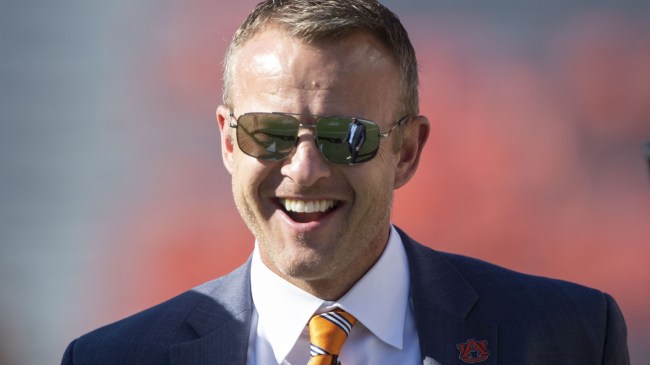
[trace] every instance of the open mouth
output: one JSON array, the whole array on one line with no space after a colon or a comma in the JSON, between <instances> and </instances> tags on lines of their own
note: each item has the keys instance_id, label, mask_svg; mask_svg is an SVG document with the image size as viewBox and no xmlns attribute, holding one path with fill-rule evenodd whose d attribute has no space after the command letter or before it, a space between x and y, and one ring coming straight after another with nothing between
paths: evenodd
<instances>
[{"instance_id":1,"label":"open mouth","mask_svg":"<svg viewBox=\"0 0 650 365\"><path fill-rule=\"evenodd\" d=\"M281 198L279 202L283 211L293 220L299 223L306 223L320 220L321 219L329 214L335 209L338 204L338 202L334 200L307 200L289 199Z\"/></svg>"}]
</instances>

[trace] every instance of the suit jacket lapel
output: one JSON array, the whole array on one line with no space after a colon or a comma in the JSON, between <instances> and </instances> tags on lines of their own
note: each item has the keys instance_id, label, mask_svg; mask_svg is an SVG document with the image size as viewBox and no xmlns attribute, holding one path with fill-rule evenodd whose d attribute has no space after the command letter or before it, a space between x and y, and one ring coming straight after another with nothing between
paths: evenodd
<instances>
[{"instance_id":1,"label":"suit jacket lapel","mask_svg":"<svg viewBox=\"0 0 650 365\"><path fill-rule=\"evenodd\" d=\"M188 317L186 322L198 334L198 339L173 346L170 351L171 364L186 364L190 365L207 364L246 364L246 360L253 307L250 289L250 258L244 265L227 276L204 285L196 289L205 296Z\"/></svg>"},{"instance_id":2,"label":"suit jacket lapel","mask_svg":"<svg viewBox=\"0 0 650 365\"><path fill-rule=\"evenodd\" d=\"M479 295L470 284L444 256L437 252L420 245L398 229L406 250L409 261L411 276L411 298L418 329L418 333L423 364L431 365L438 364L461 364L478 360L481 365L496 364L497 334L497 327L486 319L477 320L469 315L479 299Z\"/></svg>"}]
</instances>

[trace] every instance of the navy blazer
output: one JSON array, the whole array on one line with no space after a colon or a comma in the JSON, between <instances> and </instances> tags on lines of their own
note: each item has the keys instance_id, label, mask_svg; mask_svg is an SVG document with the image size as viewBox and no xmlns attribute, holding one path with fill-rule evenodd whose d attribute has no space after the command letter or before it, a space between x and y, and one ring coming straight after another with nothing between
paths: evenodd
<instances>
[{"instance_id":1,"label":"navy blazer","mask_svg":"<svg viewBox=\"0 0 650 365\"><path fill-rule=\"evenodd\" d=\"M423 365L476 363L483 364L586 364L629 364L625 324L622 314L613 298L599 291L567 282L517 273L476 259L435 251L414 241L399 229L409 260L411 280L410 295L418 330ZM121 364L212 364L245 365L253 307L250 288L250 258L244 265L227 275L207 283L156 306L117 322L98 329L73 341L65 351L62 364L116 365Z\"/></svg>"}]
</instances>

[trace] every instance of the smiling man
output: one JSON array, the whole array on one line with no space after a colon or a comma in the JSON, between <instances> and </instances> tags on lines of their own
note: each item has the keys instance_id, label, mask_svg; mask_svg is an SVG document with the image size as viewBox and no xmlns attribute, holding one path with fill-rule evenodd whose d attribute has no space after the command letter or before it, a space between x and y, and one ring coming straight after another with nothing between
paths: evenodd
<instances>
[{"instance_id":1,"label":"smiling man","mask_svg":"<svg viewBox=\"0 0 650 365\"><path fill-rule=\"evenodd\" d=\"M232 93L226 105L218 108L217 115L222 132L222 147L225 166L232 175L233 192L236 205L246 223L256 237L261 260L271 271L300 288L325 299L337 299L349 290L379 258L388 240L390 225L390 204L393 190L405 184L415 171L420 152L428 131L426 118L415 116L417 111L406 111L399 97L399 71L386 47L369 35L361 33L347 36L336 41L315 39L308 43L289 34L278 26L267 26L234 53L231 62ZM403 115L408 115L400 131L375 140L376 156L363 163L349 165L348 159L339 164L328 161L325 151L334 151L338 154L349 154L349 149L343 142L321 152L318 146L327 142L319 139L325 116L360 116L379 125L375 132L391 130ZM257 113L258 121L267 119L286 124L293 121L290 147L285 157L268 160L255 159L258 146L241 140L251 138L238 127L250 120L251 113ZM342 133L347 133L350 118L339 118ZM397 153L396 136L401 133L403 137ZM289 113L286 118L278 119L277 112Z\"/></svg>"},{"instance_id":2,"label":"smiling man","mask_svg":"<svg viewBox=\"0 0 650 365\"><path fill-rule=\"evenodd\" d=\"M237 270L136 315L97 330L72 342L64 355L63 364L357 364L628 364L625 323L615 301L607 294L570 283L520 274L474 259L438 252L420 245L390 223L392 191L405 185L415 174L429 131L429 121L418 113L418 79L415 52L402 25L394 14L374 0L279 0L260 3L236 33L226 57L224 77L224 104L217 109L224 166L232 176L232 190L237 209L257 240L251 258ZM350 148L349 132L358 122L365 137L356 149Z\"/></svg>"}]
</instances>

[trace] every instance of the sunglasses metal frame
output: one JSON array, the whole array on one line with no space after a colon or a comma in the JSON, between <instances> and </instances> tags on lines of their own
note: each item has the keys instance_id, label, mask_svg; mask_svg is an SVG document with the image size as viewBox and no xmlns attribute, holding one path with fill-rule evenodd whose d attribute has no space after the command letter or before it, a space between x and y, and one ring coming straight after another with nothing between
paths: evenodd
<instances>
[{"instance_id":1,"label":"sunglasses metal frame","mask_svg":"<svg viewBox=\"0 0 650 365\"><path fill-rule=\"evenodd\" d=\"M375 122L364 118L335 115L318 115L282 112L249 112L241 114L237 118L232 111L229 115L233 119L238 123L229 123L229 127L232 128L238 129L239 125L239 118L246 115L264 114L275 115L283 115L293 117L298 123L298 127L296 130L296 143L291 151L293 151L299 140L298 135L299 128L310 128L315 130L319 120L326 118L344 118L352 120L356 120L376 125L379 129L379 125ZM378 135L379 137L388 138L394 129L403 125L412 118L410 114L406 114L397 120L387 131L383 132L379 131ZM324 159L333 164L342 165L353 165L369 161L376 156L376 151L379 147L379 144L371 157L363 161L347 163L339 163L331 161L323 151L320 151ZM289 153L281 158L275 159L265 159L258 156L251 155L250 153L242 149L243 152L252 157L263 160L280 161L285 159L291 154ZM297 116L317 118L314 123L301 123ZM314 140L317 144L318 139L319 141L318 135L314 135ZM239 146L239 134L236 139ZM326 140L328 138L320 138Z\"/></svg>"}]
</instances>

